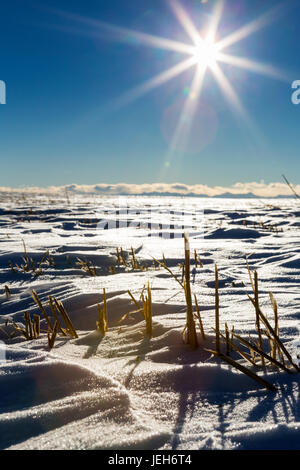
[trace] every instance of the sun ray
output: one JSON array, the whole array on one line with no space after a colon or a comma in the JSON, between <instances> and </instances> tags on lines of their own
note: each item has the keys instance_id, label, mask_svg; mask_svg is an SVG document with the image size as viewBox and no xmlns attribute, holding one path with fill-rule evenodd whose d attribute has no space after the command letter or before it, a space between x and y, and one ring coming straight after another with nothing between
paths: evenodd
<instances>
[{"instance_id":1,"label":"sun ray","mask_svg":"<svg viewBox=\"0 0 300 470\"><path fill-rule=\"evenodd\" d=\"M270 77L276 79L283 81L290 81L287 75L281 71L270 65L251 60L247 58L235 56L230 55L219 52L217 55L217 60L221 62L236 66L243 69Z\"/></svg>"},{"instance_id":2,"label":"sun ray","mask_svg":"<svg viewBox=\"0 0 300 470\"><path fill-rule=\"evenodd\" d=\"M112 35L119 42L128 42L128 40L135 40L147 46L187 54L192 54L193 50L193 46L177 41L137 31L122 27L117 26L98 20L58 10L56 13L67 18L89 26L95 28L94 33L99 33L101 30ZM89 35L93 33L89 29L86 34Z\"/></svg>"},{"instance_id":3,"label":"sun ray","mask_svg":"<svg viewBox=\"0 0 300 470\"><path fill-rule=\"evenodd\" d=\"M217 63L210 66L214 76L219 86L228 102L237 114L242 117L248 122L248 114L241 102L239 98L229 81Z\"/></svg>"},{"instance_id":4,"label":"sun ray","mask_svg":"<svg viewBox=\"0 0 300 470\"><path fill-rule=\"evenodd\" d=\"M212 12L212 16L204 35L199 33L192 19L178 0L167 0L177 19L191 40L191 44L186 44L175 40L162 37L113 25L94 19L56 10L55 13L60 15L79 24L88 26L87 31L81 30L80 34L102 37L104 33L110 39L123 43L136 44L141 44L145 46L186 54L188 58L128 91L110 105L110 109L117 109L143 96L157 87L166 83L191 67L195 66L195 72L190 89L190 94L187 98L178 119L170 144L168 159L172 158L172 153L177 146L184 148L188 140L195 116L198 101L207 69L211 70L217 83L229 104L236 114L244 120L253 132L259 136L259 133L230 82L219 65L219 62L223 63L280 80L288 80L287 76L273 66L255 61L245 57L240 57L228 54L224 50L252 34L278 18L287 4L282 3L217 42L217 35L224 7L224 0L217 0Z\"/></svg>"},{"instance_id":5,"label":"sun ray","mask_svg":"<svg viewBox=\"0 0 300 470\"><path fill-rule=\"evenodd\" d=\"M207 69L207 66L197 67L191 84L189 96L185 101L182 111L180 115L170 143L169 150L166 155L164 161L160 174L160 178L164 178L167 169L166 163L171 164L173 159L173 156L179 142L181 143L181 148L185 149L188 139L194 117L201 93L204 80Z\"/></svg>"},{"instance_id":6,"label":"sun ray","mask_svg":"<svg viewBox=\"0 0 300 470\"><path fill-rule=\"evenodd\" d=\"M195 57L189 57L189 58L179 63L165 71L150 79L138 86L122 95L114 104L113 108L118 108L126 105L132 102L156 88L174 78L196 64Z\"/></svg>"},{"instance_id":7,"label":"sun ray","mask_svg":"<svg viewBox=\"0 0 300 470\"><path fill-rule=\"evenodd\" d=\"M223 11L224 7L224 0L219 0L216 5L213 14L212 18L206 38L209 43L214 44L216 41L216 36Z\"/></svg>"},{"instance_id":8,"label":"sun ray","mask_svg":"<svg viewBox=\"0 0 300 470\"><path fill-rule=\"evenodd\" d=\"M202 39L194 24L183 7L181 5L178 0L169 0L168 2L176 17L187 33L188 35L195 45L197 45Z\"/></svg>"},{"instance_id":9,"label":"sun ray","mask_svg":"<svg viewBox=\"0 0 300 470\"><path fill-rule=\"evenodd\" d=\"M264 137L256 125L243 105L239 97L232 86L222 70L216 62L211 68L214 76L225 98L229 104L232 108L238 119L238 122L241 123L241 118L247 127L250 131L256 142L257 142L261 145L265 146L265 141Z\"/></svg>"},{"instance_id":10,"label":"sun ray","mask_svg":"<svg viewBox=\"0 0 300 470\"><path fill-rule=\"evenodd\" d=\"M175 149L179 140L182 139L182 147L184 148L186 141L187 141L195 113L198 101L201 91L207 67L203 66L203 68L197 67L195 73L190 89L190 93L185 102L181 116L179 118L171 143L171 148Z\"/></svg>"},{"instance_id":11,"label":"sun ray","mask_svg":"<svg viewBox=\"0 0 300 470\"><path fill-rule=\"evenodd\" d=\"M242 27L218 42L216 45L217 49L220 51L244 39L255 32L269 24L277 19L279 15L282 12L284 5L280 4L275 7L262 15L257 19L253 21Z\"/></svg>"}]
</instances>

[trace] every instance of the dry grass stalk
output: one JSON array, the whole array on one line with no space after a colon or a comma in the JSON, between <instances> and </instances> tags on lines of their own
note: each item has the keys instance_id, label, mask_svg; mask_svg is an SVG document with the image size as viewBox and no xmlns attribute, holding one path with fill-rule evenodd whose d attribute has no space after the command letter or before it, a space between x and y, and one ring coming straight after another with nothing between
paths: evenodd
<instances>
[{"instance_id":1,"label":"dry grass stalk","mask_svg":"<svg viewBox=\"0 0 300 470\"><path fill-rule=\"evenodd\" d=\"M98 276L97 275L97 271L96 268L91 262L86 259L84 260L78 257L77 258L78 264L81 270L89 274L94 277Z\"/></svg>"},{"instance_id":2,"label":"dry grass stalk","mask_svg":"<svg viewBox=\"0 0 300 470\"><path fill-rule=\"evenodd\" d=\"M21 266L22 268L25 272L29 272L31 268L34 272L35 271L35 267L33 263L33 260L30 259L27 253L26 245L24 240L22 240L24 252L24 256L23 259L25 263L26 264Z\"/></svg>"},{"instance_id":3,"label":"dry grass stalk","mask_svg":"<svg viewBox=\"0 0 300 470\"><path fill-rule=\"evenodd\" d=\"M97 304L98 310L98 320L96 323L98 332L99 331L104 337L107 330L107 328L106 323L104 317L104 313L100 305L101 304Z\"/></svg>"},{"instance_id":4,"label":"dry grass stalk","mask_svg":"<svg viewBox=\"0 0 300 470\"><path fill-rule=\"evenodd\" d=\"M232 349L236 351L241 357L245 359L253 365L255 365L251 357L240 349L229 337L228 340L228 346L227 344L227 340L226 335L223 335L220 331L219 333L220 337L221 337L229 348L230 345L231 349ZM230 355L229 354L228 355L226 351L226 356ZM214 327L213 330L215 331Z\"/></svg>"},{"instance_id":5,"label":"dry grass stalk","mask_svg":"<svg viewBox=\"0 0 300 470\"><path fill-rule=\"evenodd\" d=\"M285 362L284 357L281 350L279 348L278 353L282 364L285 365Z\"/></svg>"},{"instance_id":6,"label":"dry grass stalk","mask_svg":"<svg viewBox=\"0 0 300 470\"><path fill-rule=\"evenodd\" d=\"M184 236L185 256L185 263L182 265L183 269L182 278L183 276L183 282L180 281L177 276L173 273L171 269L167 267L165 258L163 255L163 262L160 261L153 257L154 261L160 266L169 272L169 273L184 290L185 294L187 308L187 312L186 325L183 332L183 338L186 331L187 343L191 345L194 349L198 347L198 343L193 312L192 299L191 293L190 278L190 253L189 238L186 232Z\"/></svg>"},{"instance_id":7,"label":"dry grass stalk","mask_svg":"<svg viewBox=\"0 0 300 470\"><path fill-rule=\"evenodd\" d=\"M215 267L215 322L216 342L216 349L217 353L220 353L220 340L219 336L220 332L219 321L219 291L218 293L219 285L218 268L216 264Z\"/></svg>"},{"instance_id":8,"label":"dry grass stalk","mask_svg":"<svg viewBox=\"0 0 300 470\"><path fill-rule=\"evenodd\" d=\"M171 270L170 267L169 269L165 263L166 262L162 262L153 257L152 257L153 259L158 265L162 267L169 272L170 275L178 282L182 289L183 288L184 290L184 285Z\"/></svg>"},{"instance_id":9,"label":"dry grass stalk","mask_svg":"<svg viewBox=\"0 0 300 470\"><path fill-rule=\"evenodd\" d=\"M128 293L135 304L137 308L137 310L143 314L143 311L140 305L136 300L130 291L129 289L128 292Z\"/></svg>"},{"instance_id":10,"label":"dry grass stalk","mask_svg":"<svg viewBox=\"0 0 300 470\"><path fill-rule=\"evenodd\" d=\"M57 323L58 324L58 328L62 334L63 336L67 336L68 332L67 330L63 328L61 324L58 316L60 312L57 309L54 301L52 297L53 296L49 296L49 303L54 319Z\"/></svg>"},{"instance_id":11,"label":"dry grass stalk","mask_svg":"<svg viewBox=\"0 0 300 470\"><path fill-rule=\"evenodd\" d=\"M277 391L276 387L271 384L240 364L229 357L217 352L218 351L206 350L209 351L209 352L223 360L223 361L236 368L242 372L246 375L255 380L261 385L271 391Z\"/></svg>"},{"instance_id":12,"label":"dry grass stalk","mask_svg":"<svg viewBox=\"0 0 300 470\"><path fill-rule=\"evenodd\" d=\"M269 292L270 299L272 304L274 315L274 330L277 336L279 337L279 328L278 313L278 309L277 302L272 292ZM272 352L273 358L276 359L276 352L277 348L276 345L276 341L273 341L273 345Z\"/></svg>"},{"instance_id":13,"label":"dry grass stalk","mask_svg":"<svg viewBox=\"0 0 300 470\"><path fill-rule=\"evenodd\" d=\"M151 289L148 281L147 291L147 295L145 295L142 291L141 298L143 305L144 316L146 324L146 332L149 338L152 338L153 334L152 325L152 298Z\"/></svg>"},{"instance_id":14,"label":"dry grass stalk","mask_svg":"<svg viewBox=\"0 0 300 470\"><path fill-rule=\"evenodd\" d=\"M142 314L146 323L146 332L150 339L153 335L152 320L152 295L150 286L148 281L147 294L148 295L144 295L144 288L141 294L141 299L143 306L144 307L141 307L137 300L134 297L130 291L128 289L128 293L136 306L138 311ZM125 319L128 314L127 314L121 319Z\"/></svg>"},{"instance_id":15,"label":"dry grass stalk","mask_svg":"<svg viewBox=\"0 0 300 470\"><path fill-rule=\"evenodd\" d=\"M289 369L284 365L262 350L253 343L246 340L240 336L236 334L234 336L243 344L251 350L257 351L256 352L260 355L262 355L269 361L279 368L283 369L284 371L288 373L292 373L290 369Z\"/></svg>"},{"instance_id":16,"label":"dry grass stalk","mask_svg":"<svg viewBox=\"0 0 300 470\"><path fill-rule=\"evenodd\" d=\"M264 314L262 312L260 308L259 310L259 314L260 318L264 324L267 329L269 333L274 339L277 345L279 356L280 354L283 359L283 355L280 353L283 353L294 368L299 372L300 368L294 363L292 358L290 354L285 347L279 337L271 326ZM249 298L253 305L255 305L255 301L252 297L248 295ZM281 362L284 364L284 361Z\"/></svg>"},{"instance_id":17,"label":"dry grass stalk","mask_svg":"<svg viewBox=\"0 0 300 470\"><path fill-rule=\"evenodd\" d=\"M234 326L233 324L231 331L231 341L233 341L234 330Z\"/></svg>"},{"instance_id":18,"label":"dry grass stalk","mask_svg":"<svg viewBox=\"0 0 300 470\"><path fill-rule=\"evenodd\" d=\"M24 314L25 326L26 335L27 339L33 339L33 330L31 321L30 314L27 310Z\"/></svg>"},{"instance_id":19,"label":"dry grass stalk","mask_svg":"<svg viewBox=\"0 0 300 470\"><path fill-rule=\"evenodd\" d=\"M52 328L52 327L50 319L47 314L40 300L36 291L34 290L32 290L32 297L35 303L37 304L41 311L48 325L48 327L50 330L51 332Z\"/></svg>"},{"instance_id":20,"label":"dry grass stalk","mask_svg":"<svg viewBox=\"0 0 300 470\"><path fill-rule=\"evenodd\" d=\"M74 338L78 338L78 336L74 327L63 305L61 301L58 301L54 296L53 298L54 302L57 309L61 315L66 325L68 334ZM56 320L57 328L58 330L58 323Z\"/></svg>"},{"instance_id":21,"label":"dry grass stalk","mask_svg":"<svg viewBox=\"0 0 300 470\"><path fill-rule=\"evenodd\" d=\"M34 315L34 318L32 322L32 320L29 312L27 310L24 314L25 329L20 326L13 321L12 322L13 327L14 325L15 331L11 334L10 335L6 333L7 335L10 339L14 337L17 332L20 332L24 336L27 341L35 339L38 339L40 335L40 319L39 315ZM4 331L5 333L5 330L1 330Z\"/></svg>"},{"instance_id":22,"label":"dry grass stalk","mask_svg":"<svg viewBox=\"0 0 300 470\"><path fill-rule=\"evenodd\" d=\"M203 264L201 260L199 255L197 253L196 248L194 251L194 256L195 268L199 267L198 266L198 265L202 268L203 268Z\"/></svg>"},{"instance_id":23,"label":"dry grass stalk","mask_svg":"<svg viewBox=\"0 0 300 470\"><path fill-rule=\"evenodd\" d=\"M112 264L109 268L109 270L111 273L112 274L116 274L115 266L113 265Z\"/></svg>"},{"instance_id":24,"label":"dry grass stalk","mask_svg":"<svg viewBox=\"0 0 300 470\"><path fill-rule=\"evenodd\" d=\"M22 258L25 264L21 265L21 269L25 272L27 273L31 271L36 275L40 275L42 272L42 264L47 256L50 254L47 250L46 252L42 257L37 268L34 260L28 256L27 251L26 245L24 240L22 240L24 252L24 256ZM17 267L19 268L18 264Z\"/></svg>"},{"instance_id":25,"label":"dry grass stalk","mask_svg":"<svg viewBox=\"0 0 300 470\"><path fill-rule=\"evenodd\" d=\"M126 265L126 262L123 249L121 246L120 250L120 254L122 262L122 263L126 268L127 263Z\"/></svg>"},{"instance_id":26,"label":"dry grass stalk","mask_svg":"<svg viewBox=\"0 0 300 470\"><path fill-rule=\"evenodd\" d=\"M9 266L12 272L12 273L16 273L16 271L14 267L12 262L10 260L9 262Z\"/></svg>"},{"instance_id":27,"label":"dry grass stalk","mask_svg":"<svg viewBox=\"0 0 300 470\"><path fill-rule=\"evenodd\" d=\"M295 369L299 372L300 368L295 364L290 354L285 347L281 341L279 337L275 332L264 315L261 310L259 310L259 314L261 319L268 330L273 337L277 344L277 345L288 360Z\"/></svg>"},{"instance_id":28,"label":"dry grass stalk","mask_svg":"<svg viewBox=\"0 0 300 470\"><path fill-rule=\"evenodd\" d=\"M259 347L260 350L263 351L263 346L261 330L260 325L260 319L259 310L260 312L259 300L258 279L257 272L255 269L254 274L254 299L255 303L256 319L256 327L258 335ZM263 366L265 366L265 363L263 354L261 354L261 361Z\"/></svg>"},{"instance_id":29,"label":"dry grass stalk","mask_svg":"<svg viewBox=\"0 0 300 470\"><path fill-rule=\"evenodd\" d=\"M195 268L199 267L198 266L197 253L195 248L194 253L194 260Z\"/></svg>"},{"instance_id":30,"label":"dry grass stalk","mask_svg":"<svg viewBox=\"0 0 300 470\"><path fill-rule=\"evenodd\" d=\"M27 335L26 329L24 329L13 321L12 322L13 327L14 325L15 331L13 335L8 335L10 334L6 333L9 338L11 338L18 332L19 332L24 336L26 340L29 340L28 333ZM1 330L5 332L5 330L2 330L1 328Z\"/></svg>"},{"instance_id":31,"label":"dry grass stalk","mask_svg":"<svg viewBox=\"0 0 300 470\"><path fill-rule=\"evenodd\" d=\"M53 258L51 258L49 254L49 250L48 250L44 253L37 266L35 262L32 258L28 256L26 245L24 240L22 240L24 255L22 258L24 262L20 267L17 263L16 266L17 270L24 271L22 272L28 273L32 271L36 276L38 276L42 274L42 265L46 260L47 259L48 264L55 264ZM11 261L9 263L10 269L11 267L12 272L16 272L16 271Z\"/></svg>"},{"instance_id":32,"label":"dry grass stalk","mask_svg":"<svg viewBox=\"0 0 300 470\"><path fill-rule=\"evenodd\" d=\"M132 246L131 248L132 262L131 260L132 268L133 270L138 269L140 268L139 264L135 256L135 252Z\"/></svg>"},{"instance_id":33,"label":"dry grass stalk","mask_svg":"<svg viewBox=\"0 0 300 470\"><path fill-rule=\"evenodd\" d=\"M196 314L195 314L198 321L201 334L203 340L206 340L206 338L203 325L202 320L200 313L200 312L197 299L196 294L194 294L194 297L196 309Z\"/></svg>"},{"instance_id":34,"label":"dry grass stalk","mask_svg":"<svg viewBox=\"0 0 300 470\"><path fill-rule=\"evenodd\" d=\"M282 176L284 179L286 183L289 187L293 193L296 197L296 198L300 199L300 196L296 191L292 185L285 176L286 175L282 175Z\"/></svg>"},{"instance_id":35,"label":"dry grass stalk","mask_svg":"<svg viewBox=\"0 0 300 470\"><path fill-rule=\"evenodd\" d=\"M36 274L38 275L42 274L42 263L47 259L45 258L49 258L49 250L47 250L42 257L38 265L38 270L37 268ZM50 264L50 261L49 262Z\"/></svg>"},{"instance_id":36,"label":"dry grass stalk","mask_svg":"<svg viewBox=\"0 0 300 470\"><path fill-rule=\"evenodd\" d=\"M98 313L97 330L104 336L106 335L105 334L108 330L108 322L107 305L106 292L104 288L103 290L103 307L102 309L100 304L97 304L98 309Z\"/></svg>"},{"instance_id":37,"label":"dry grass stalk","mask_svg":"<svg viewBox=\"0 0 300 470\"><path fill-rule=\"evenodd\" d=\"M11 292L8 286L6 284L5 286L5 291L6 299L9 299L11 295Z\"/></svg>"},{"instance_id":38,"label":"dry grass stalk","mask_svg":"<svg viewBox=\"0 0 300 470\"><path fill-rule=\"evenodd\" d=\"M255 365L256 360L256 356L255 352L251 346L250 351L250 353L254 363ZM254 342L253 341L249 333L249 342L250 344ZM232 333L232 337L233 339L234 332Z\"/></svg>"},{"instance_id":39,"label":"dry grass stalk","mask_svg":"<svg viewBox=\"0 0 300 470\"><path fill-rule=\"evenodd\" d=\"M268 330L269 329L264 329L266 330L262 330L263 334L268 338L270 354L272 354L273 356L274 344L276 347L276 343L275 341L271 336ZM276 357L275 358L276 360Z\"/></svg>"},{"instance_id":40,"label":"dry grass stalk","mask_svg":"<svg viewBox=\"0 0 300 470\"><path fill-rule=\"evenodd\" d=\"M225 325L225 331L226 347L226 355L228 355L229 356L231 351L231 347L232 347L230 343L229 332L228 326L226 322Z\"/></svg>"},{"instance_id":41,"label":"dry grass stalk","mask_svg":"<svg viewBox=\"0 0 300 470\"><path fill-rule=\"evenodd\" d=\"M252 289L253 293L255 290L255 288L251 272L248 261L248 259L251 255L251 254L246 256L246 263L249 276Z\"/></svg>"},{"instance_id":42,"label":"dry grass stalk","mask_svg":"<svg viewBox=\"0 0 300 470\"><path fill-rule=\"evenodd\" d=\"M181 334L183 343L187 342L186 341L186 336L187 324L185 324L184 328Z\"/></svg>"},{"instance_id":43,"label":"dry grass stalk","mask_svg":"<svg viewBox=\"0 0 300 470\"><path fill-rule=\"evenodd\" d=\"M104 318L106 323L106 327L108 331L108 319L107 308L107 304L106 291L104 287L103 290L103 296L104 312Z\"/></svg>"},{"instance_id":44,"label":"dry grass stalk","mask_svg":"<svg viewBox=\"0 0 300 470\"><path fill-rule=\"evenodd\" d=\"M117 246L116 251L117 263L119 267L122 263L122 261L120 253L118 248Z\"/></svg>"},{"instance_id":45,"label":"dry grass stalk","mask_svg":"<svg viewBox=\"0 0 300 470\"><path fill-rule=\"evenodd\" d=\"M187 341L191 346L194 350L198 347L198 343L194 319L192 302L190 280L190 249L189 238L187 233L184 234L185 258L185 278L184 283L185 293L187 308L187 322L186 320L187 328Z\"/></svg>"},{"instance_id":46,"label":"dry grass stalk","mask_svg":"<svg viewBox=\"0 0 300 470\"><path fill-rule=\"evenodd\" d=\"M56 320L52 331L53 332L48 332L48 341L49 349L51 350L54 346L55 341L57 336L58 326L58 324Z\"/></svg>"},{"instance_id":47,"label":"dry grass stalk","mask_svg":"<svg viewBox=\"0 0 300 470\"><path fill-rule=\"evenodd\" d=\"M40 316L36 314L34 314L34 320L33 325L34 333L37 339L40 335Z\"/></svg>"},{"instance_id":48,"label":"dry grass stalk","mask_svg":"<svg viewBox=\"0 0 300 470\"><path fill-rule=\"evenodd\" d=\"M162 257L163 255L163 262L164 266L167 266L166 261L166 259L164 253L163 253Z\"/></svg>"}]
</instances>

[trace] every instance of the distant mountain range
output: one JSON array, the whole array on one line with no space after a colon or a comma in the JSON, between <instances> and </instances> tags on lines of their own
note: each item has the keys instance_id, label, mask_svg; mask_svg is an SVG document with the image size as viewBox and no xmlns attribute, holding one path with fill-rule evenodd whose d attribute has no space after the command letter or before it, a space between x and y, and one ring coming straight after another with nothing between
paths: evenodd
<instances>
[{"instance_id":1,"label":"distant mountain range","mask_svg":"<svg viewBox=\"0 0 300 470\"><path fill-rule=\"evenodd\" d=\"M262 196L258 196L250 192L249 193L235 194L228 192L217 195L211 196L204 194L196 194L192 192L184 194L176 192L145 192L143 193L135 193L137 194L131 193L132 194L124 193L119 193L120 196L153 196L162 197L160 196L179 197L186 197L209 198L223 198L246 199L292 199L296 197L292 195L285 196L281 195L269 197Z\"/></svg>"}]
</instances>

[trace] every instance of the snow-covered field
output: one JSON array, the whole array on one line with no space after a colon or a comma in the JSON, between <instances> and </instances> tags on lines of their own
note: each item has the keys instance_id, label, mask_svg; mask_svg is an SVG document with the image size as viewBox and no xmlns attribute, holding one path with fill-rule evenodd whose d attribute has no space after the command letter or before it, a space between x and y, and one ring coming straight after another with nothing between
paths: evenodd
<instances>
[{"instance_id":1,"label":"snow-covered field","mask_svg":"<svg viewBox=\"0 0 300 470\"><path fill-rule=\"evenodd\" d=\"M0 384L0 448L16 449L300 449L300 430L299 373L289 374L270 365L252 367L253 371L277 387L277 392L267 391L255 381L211 355L205 348L214 349L215 296L214 269L217 262L220 279L220 324L223 332L225 322L244 338L255 337L255 311L247 296L251 289L246 263L247 254L251 269L258 271L261 307L273 325L274 317L268 292L272 291L278 303L280 337L296 361L299 330L300 207L297 200L220 199L167 197L110 197L70 195L56 196L2 193L0 197ZM198 267L192 291L196 293L207 339L203 342L197 325L200 347L195 351L182 341L186 312L184 292L167 271L153 267L153 257L161 259L164 252L167 264L181 279L180 263L184 260L182 214L184 213L184 230L190 233L191 253L196 249L204 266ZM25 310L35 315L41 313L31 297L32 289L36 290L48 313L48 295L54 296L62 302L78 332L78 340L58 335L53 349L49 352L45 321L41 324L43 332L39 339L27 341L20 334L9 339L7 334L13 330L11 321L23 323ZM128 288L137 299L149 280L152 290L153 312L153 339L145 336L145 323L140 312L133 313L120 322L125 313L137 310L128 293ZM103 302L103 287L107 294L109 330L104 338L96 329L97 304ZM129 265L133 246L138 263L149 268L142 270L115 266L115 274L110 267L116 265L116 247L122 248ZM16 266L24 264L23 239L29 256L37 265L46 251L41 274L23 271ZM92 276L80 269L77 258L88 261L98 275ZM248 367L238 355L232 353L232 357ZM130 209L128 215L122 210L127 203Z\"/></svg>"}]
</instances>

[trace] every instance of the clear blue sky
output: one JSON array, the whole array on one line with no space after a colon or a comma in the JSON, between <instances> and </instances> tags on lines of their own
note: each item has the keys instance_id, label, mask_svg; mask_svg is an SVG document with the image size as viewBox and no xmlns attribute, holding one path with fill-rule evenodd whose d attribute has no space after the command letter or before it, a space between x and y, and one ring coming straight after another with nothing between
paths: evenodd
<instances>
[{"instance_id":1,"label":"clear blue sky","mask_svg":"<svg viewBox=\"0 0 300 470\"><path fill-rule=\"evenodd\" d=\"M300 1L291 1L292 8L286 8L276 21L228 49L232 53L270 64L290 73L291 81L284 82L222 64L222 68L264 138L264 142L254 139L246 125L239 123L210 73L206 77L201 98L215 112L217 127L215 138L204 148L192 153L173 152L171 157L163 129L170 109L178 110L186 98L186 91L193 77L194 69L189 70L148 94L120 109L114 109L111 104L124 93L183 59L182 54L151 48L131 39L119 41L103 28L89 25L58 13L59 10L120 26L188 43L190 40L164 0L47 0L43 1L12 0L1 3L0 20L0 79L7 83L7 105L0 105L0 151L1 161L0 186L86 184L126 182L130 183L179 182L190 184L230 185L238 181L279 181L282 173L287 173L296 184L300 168L299 147L300 107L291 104L291 82L300 79L300 58L299 37ZM220 38L248 23L279 2L255 0L227 0L219 29ZM200 31L210 19L214 1L181 0L189 14ZM171 161L169 166L162 171L166 159Z\"/></svg>"}]
</instances>

